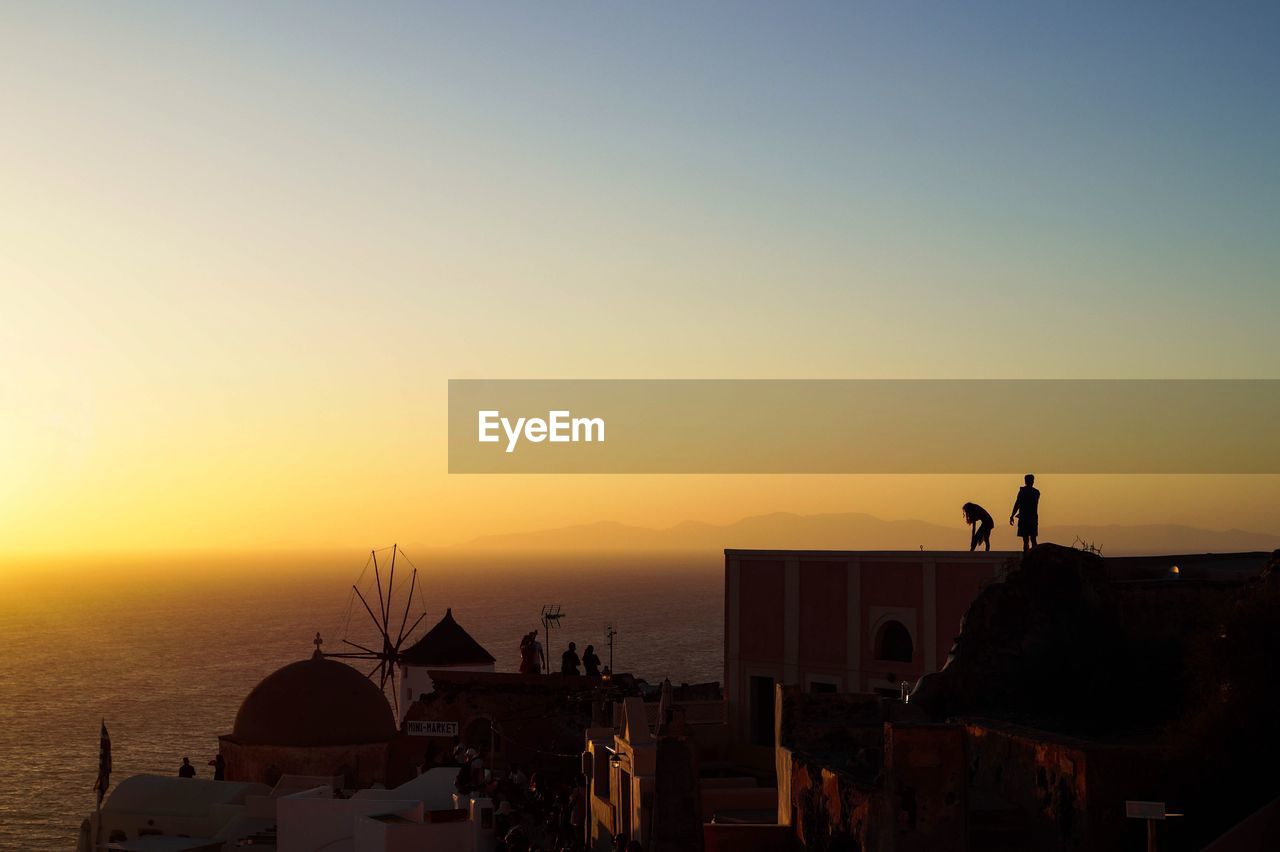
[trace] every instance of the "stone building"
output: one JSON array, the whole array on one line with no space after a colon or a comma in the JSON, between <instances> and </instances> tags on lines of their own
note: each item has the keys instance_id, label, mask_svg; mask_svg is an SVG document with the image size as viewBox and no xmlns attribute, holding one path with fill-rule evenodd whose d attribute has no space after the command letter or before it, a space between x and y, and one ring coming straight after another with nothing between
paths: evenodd
<instances>
[{"instance_id":1,"label":"stone building","mask_svg":"<svg viewBox=\"0 0 1280 852\"><path fill-rule=\"evenodd\" d=\"M633 678L624 674L607 682L582 676L534 675L495 672L431 669L434 690L418 697L406 710L404 725L392 748L392 780L410 776L419 765L449 765L455 736L469 748L474 748L489 767L502 768L516 762L528 770L558 768L561 775L572 774L579 762L584 730L590 726L600 704L612 696L639 692Z\"/></svg>"},{"instance_id":2,"label":"stone building","mask_svg":"<svg viewBox=\"0 0 1280 852\"><path fill-rule=\"evenodd\" d=\"M341 776L346 787L365 787L385 781L389 744L397 733L393 712L378 686L352 667L325 657L318 647L310 658L289 664L264 678L245 698L237 714L232 733L218 737L221 753L226 762L226 780L275 784L282 775Z\"/></svg>"},{"instance_id":3,"label":"stone building","mask_svg":"<svg viewBox=\"0 0 1280 852\"><path fill-rule=\"evenodd\" d=\"M899 695L903 681L910 683L941 666L957 633L962 615L983 586L998 578L1017 554L1009 552L729 550L725 550L725 691L732 725L742 740L770 750L774 739L774 686L791 683L813 692L874 692L888 696Z\"/></svg>"}]
</instances>

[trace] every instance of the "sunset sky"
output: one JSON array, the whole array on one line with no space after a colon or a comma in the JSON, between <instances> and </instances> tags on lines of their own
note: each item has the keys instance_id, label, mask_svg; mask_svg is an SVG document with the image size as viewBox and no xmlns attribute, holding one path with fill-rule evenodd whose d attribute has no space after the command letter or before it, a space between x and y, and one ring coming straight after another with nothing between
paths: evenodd
<instances>
[{"instance_id":1,"label":"sunset sky","mask_svg":"<svg viewBox=\"0 0 1280 852\"><path fill-rule=\"evenodd\" d=\"M446 472L446 383L449 378L1280 378L1280 238L1280 7L1266 4L977 4L734 4L380 4L15 4L0 10L0 116L0 553L141 551L172 548L373 547L396 541L451 545L477 535L606 520L653 526L777 511L858 511L958 525L959 503L974 498L1001 515L1019 483L1006 477L448 476ZM1045 522L1189 524L1280 533L1280 477L1045 477Z\"/></svg>"}]
</instances>

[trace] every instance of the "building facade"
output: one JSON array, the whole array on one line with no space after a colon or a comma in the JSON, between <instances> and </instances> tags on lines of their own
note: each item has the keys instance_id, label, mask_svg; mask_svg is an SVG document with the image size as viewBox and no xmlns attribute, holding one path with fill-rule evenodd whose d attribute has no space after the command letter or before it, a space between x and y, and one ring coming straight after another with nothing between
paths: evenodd
<instances>
[{"instance_id":1,"label":"building facade","mask_svg":"<svg viewBox=\"0 0 1280 852\"><path fill-rule=\"evenodd\" d=\"M730 722L743 740L762 747L774 744L774 693L776 684L794 684L813 692L876 692L898 696L903 681L913 684L921 675L938 670L944 662L965 611L983 585L999 576L1017 552L725 550L725 690Z\"/></svg>"}]
</instances>

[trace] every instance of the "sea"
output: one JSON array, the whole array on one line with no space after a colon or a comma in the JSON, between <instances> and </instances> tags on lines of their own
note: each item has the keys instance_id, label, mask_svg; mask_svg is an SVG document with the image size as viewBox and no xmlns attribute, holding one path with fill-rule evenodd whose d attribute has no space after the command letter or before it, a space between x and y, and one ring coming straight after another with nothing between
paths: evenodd
<instances>
[{"instance_id":1,"label":"sea","mask_svg":"<svg viewBox=\"0 0 1280 852\"><path fill-rule=\"evenodd\" d=\"M67 565L5 564L0 583L0 850L73 850L80 822L93 810L101 722L106 722L112 742L113 782L137 773L174 774L186 755L203 776L211 776L218 735L231 732L239 704L257 682L281 666L311 656L317 632L326 651L353 650L343 639L366 645L379 634L353 590L356 586L378 612L376 576L367 551L308 555L243 555L225 560L206 554L133 561L126 557ZM723 657L723 570L714 554L652 556L404 553L397 555L390 622L397 634L410 590L409 622L426 613L407 645L452 609L455 619L496 657L499 671L515 671L520 636L538 627L543 606L558 606L562 616L547 649L555 661L568 641L593 645L606 664L610 657L605 627L614 625L614 671L628 671L657 684L666 676L676 683L721 680ZM390 553L380 551L377 578L387 590ZM352 660L366 672L373 664Z\"/></svg>"}]
</instances>

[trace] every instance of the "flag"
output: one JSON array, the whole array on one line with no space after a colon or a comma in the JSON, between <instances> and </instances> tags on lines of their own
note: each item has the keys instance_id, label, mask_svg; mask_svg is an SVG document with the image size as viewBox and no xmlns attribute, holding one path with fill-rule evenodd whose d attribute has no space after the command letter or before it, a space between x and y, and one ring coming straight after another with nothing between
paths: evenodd
<instances>
[{"instance_id":1,"label":"flag","mask_svg":"<svg viewBox=\"0 0 1280 852\"><path fill-rule=\"evenodd\" d=\"M97 802L100 807L109 785L112 766L111 743L108 732L103 719L100 735L100 753L97 779L94 786L97 796Z\"/></svg>"}]
</instances>

